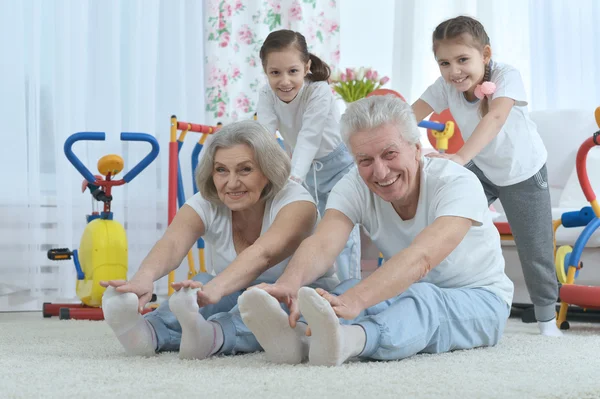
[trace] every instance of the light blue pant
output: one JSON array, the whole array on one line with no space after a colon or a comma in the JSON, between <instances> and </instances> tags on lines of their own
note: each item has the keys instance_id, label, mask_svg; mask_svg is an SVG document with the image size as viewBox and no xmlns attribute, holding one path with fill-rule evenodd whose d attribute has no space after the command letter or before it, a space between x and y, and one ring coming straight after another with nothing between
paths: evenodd
<instances>
[{"instance_id":1,"label":"light blue pant","mask_svg":"<svg viewBox=\"0 0 600 399\"><path fill-rule=\"evenodd\" d=\"M396 360L406 358L419 353L440 353L456 350L496 345L503 333L510 311L509 305L491 292L481 288L467 288L443 289L429 283L415 283L402 294L366 309L355 320L340 320L344 324L360 325L366 331L366 345L359 357L368 359L387 360ZM357 280L343 281L336 289L334 293L343 293L360 282Z\"/></svg>"},{"instance_id":2,"label":"light blue pant","mask_svg":"<svg viewBox=\"0 0 600 399\"><path fill-rule=\"evenodd\" d=\"M243 322L237 304L238 297L244 292L242 290L222 298L217 304L201 307L199 313L207 320L216 322L222 327L224 338L222 348L217 352L221 354L229 354L253 352L263 350L252 333ZM182 329L176 317L171 311L168 300L162 303L155 311L148 313L144 316L155 330L158 345L157 352L168 351L178 351L180 346ZM192 279L206 285L214 277L207 273L199 273Z\"/></svg>"},{"instance_id":3,"label":"light blue pant","mask_svg":"<svg viewBox=\"0 0 600 399\"><path fill-rule=\"evenodd\" d=\"M347 150L346 146L342 143L332 152L324 157L315 160L310 168L305 180L306 186L310 193L318 204L318 210L321 216L324 216L327 201L329 194L335 185L354 165L354 160ZM357 224L352 231L348 240L344 248L336 260L338 278L342 281L353 278L360 279L361 275L360 265L361 257L360 230Z\"/></svg>"}]
</instances>

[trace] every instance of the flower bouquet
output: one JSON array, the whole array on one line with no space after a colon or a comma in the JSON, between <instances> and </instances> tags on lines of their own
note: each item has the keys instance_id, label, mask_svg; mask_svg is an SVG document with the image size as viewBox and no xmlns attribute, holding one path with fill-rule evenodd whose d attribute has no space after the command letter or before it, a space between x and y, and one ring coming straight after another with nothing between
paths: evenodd
<instances>
[{"instance_id":1,"label":"flower bouquet","mask_svg":"<svg viewBox=\"0 0 600 399\"><path fill-rule=\"evenodd\" d=\"M378 89L384 85L389 81L389 77L385 76L379 79L378 72L370 68L362 68L356 69L346 68L345 72L339 71L334 71L330 77L333 90L340 95L343 100L348 103L358 100L365 97L373 91Z\"/></svg>"}]
</instances>

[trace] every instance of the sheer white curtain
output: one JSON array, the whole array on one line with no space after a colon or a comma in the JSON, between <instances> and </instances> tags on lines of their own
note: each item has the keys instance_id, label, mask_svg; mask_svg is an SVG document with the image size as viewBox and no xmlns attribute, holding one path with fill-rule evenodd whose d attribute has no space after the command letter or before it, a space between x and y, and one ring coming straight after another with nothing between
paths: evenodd
<instances>
[{"instance_id":1,"label":"sheer white curtain","mask_svg":"<svg viewBox=\"0 0 600 399\"><path fill-rule=\"evenodd\" d=\"M204 115L203 86L203 3L195 1L138 0L118 2L80 1L2 0L0 4L0 130L3 179L0 200L0 310L39 310L43 301L75 300L75 273L72 261L53 262L46 259L47 249L58 247L77 248L85 223L85 215L91 212L91 195L81 193L82 177L65 158L63 151L65 139L77 131L106 132L106 140L75 144L73 150L93 174L97 171L96 164L101 156L112 153L121 155L125 161L124 174L149 152L148 144L120 142L120 131L145 132L155 136L162 147L158 159L131 182L113 190L113 211L116 219L126 227L129 244L129 277L133 274L151 247L164 231L167 223L167 168L170 115L201 122ZM157 284L156 293L166 293L166 280Z\"/></svg>"}]
</instances>

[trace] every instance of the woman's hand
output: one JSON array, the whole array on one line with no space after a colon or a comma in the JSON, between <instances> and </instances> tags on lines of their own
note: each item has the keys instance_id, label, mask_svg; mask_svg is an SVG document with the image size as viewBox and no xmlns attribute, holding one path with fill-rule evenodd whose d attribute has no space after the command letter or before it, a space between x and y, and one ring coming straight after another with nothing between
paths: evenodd
<instances>
[{"instance_id":1,"label":"woman's hand","mask_svg":"<svg viewBox=\"0 0 600 399\"><path fill-rule=\"evenodd\" d=\"M250 289L262 289L278 300L280 303L284 303L288 308L290 313L289 316L289 323L290 327L295 328L296 324L300 317L300 312L297 303L297 295L298 289L279 283L272 284L263 283L249 288Z\"/></svg>"},{"instance_id":2,"label":"woman's hand","mask_svg":"<svg viewBox=\"0 0 600 399\"><path fill-rule=\"evenodd\" d=\"M141 314L145 306L151 299L152 297L154 286L154 281L150 278L142 276L134 276L131 280L127 281L123 280L118 280L100 281L100 285L104 287L114 287L117 292L122 293L132 292L138 296L139 300L139 311Z\"/></svg>"},{"instance_id":3,"label":"woman's hand","mask_svg":"<svg viewBox=\"0 0 600 399\"><path fill-rule=\"evenodd\" d=\"M176 292L183 288L190 288L194 289L198 288L197 295L197 302L199 307L203 307L209 305L218 303L222 298L222 294L211 286L210 285L204 285L198 281L190 280L186 280L176 283L172 283L172 286Z\"/></svg>"}]
</instances>

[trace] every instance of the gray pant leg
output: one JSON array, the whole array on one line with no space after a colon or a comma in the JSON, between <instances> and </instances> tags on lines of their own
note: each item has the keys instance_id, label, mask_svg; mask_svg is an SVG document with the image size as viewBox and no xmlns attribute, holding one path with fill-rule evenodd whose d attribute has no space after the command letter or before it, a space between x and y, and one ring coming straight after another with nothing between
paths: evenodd
<instances>
[{"instance_id":1,"label":"gray pant leg","mask_svg":"<svg viewBox=\"0 0 600 399\"><path fill-rule=\"evenodd\" d=\"M537 321L549 321L555 317L555 308L558 295L558 284L554 264L551 200L548 187L546 165L538 173L529 179L511 186L499 187L499 198L505 211L516 244L526 283L533 305Z\"/></svg>"},{"instance_id":2,"label":"gray pant leg","mask_svg":"<svg viewBox=\"0 0 600 399\"><path fill-rule=\"evenodd\" d=\"M480 181L484 189L485 194L488 202L488 206L497 200L499 195L498 188L492 183L487 179L483 173L473 162L469 162L464 166L476 175Z\"/></svg>"}]
</instances>

